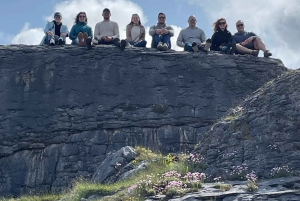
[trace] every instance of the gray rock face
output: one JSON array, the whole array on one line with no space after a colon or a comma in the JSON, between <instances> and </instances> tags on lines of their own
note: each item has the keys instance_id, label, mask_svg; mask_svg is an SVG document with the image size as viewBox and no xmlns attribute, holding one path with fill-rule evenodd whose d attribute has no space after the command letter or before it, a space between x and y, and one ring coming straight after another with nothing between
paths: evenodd
<instances>
[{"instance_id":1,"label":"gray rock face","mask_svg":"<svg viewBox=\"0 0 300 201\"><path fill-rule=\"evenodd\" d=\"M256 91L237 108L227 115L209 131L199 139L199 145L195 150L204 156L209 167L210 173L215 176L230 173L233 166L239 166L243 164L248 167L248 171L254 170L259 177L286 176L294 174L299 175L300 169L300 90L299 86L300 82L300 71L296 70L285 74L274 80L268 83Z\"/></svg>"},{"instance_id":2,"label":"gray rock face","mask_svg":"<svg viewBox=\"0 0 300 201\"><path fill-rule=\"evenodd\" d=\"M190 150L194 148L197 137L203 133L230 108L234 106L266 82L287 71L281 62L275 59L257 58L250 56L232 56L212 52L208 54L200 53L170 52L164 53L146 49L134 49L121 52L118 48L99 46L88 52L85 48L69 46L62 47L30 46L0 46L0 149L0 195L52 190L59 191L69 186L71 181L79 176L90 178L109 152L128 145L133 146L140 145L165 152L172 152Z\"/></svg>"}]
</instances>

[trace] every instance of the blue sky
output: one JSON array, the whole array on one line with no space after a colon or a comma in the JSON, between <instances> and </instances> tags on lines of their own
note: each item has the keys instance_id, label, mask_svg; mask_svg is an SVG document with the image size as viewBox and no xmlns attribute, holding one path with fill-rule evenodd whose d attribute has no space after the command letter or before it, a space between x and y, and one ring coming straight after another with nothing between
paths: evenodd
<instances>
[{"instance_id":1,"label":"blue sky","mask_svg":"<svg viewBox=\"0 0 300 201\"><path fill-rule=\"evenodd\" d=\"M300 47L298 44L300 37L300 7L299 0L289 0L287 5L286 0L252 0L249 5L249 1L243 0L170 0L163 1L159 0L61 0L2 0L0 9L2 16L0 19L0 45L17 44L38 45L44 35L43 30L47 21L51 20L55 11L60 11L63 16L63 23L67 25L70 29L73 24L73 19L79 11L85 11L88 17L90 26L94 28L96 23L102 20L101 14L104 7L110 8L112 13L111 19L119 23L121 39L125 37L125 28L129 21L132 13L138 13L144 23L146 29L157 22L157 13L164 12L167 16L167 24L172 25L175 31L175 35L172 39L172 44L176 44L177 37L181 29L187 27L187 18L193 14L198 18L197 26L205 31L207 37L211 37L212 33L212 24L218 17L226 17L230 32L235 33L235 22L240 19L244 20L246 26L246 30L253 31L261 37L273 54L273 58L280 58L288 68L300 68L300 56L299 58ZM182 49L174 45L172 48L178 51ZM150 37L147 35L146 40L150 41Z\"/></svg>"}]
</instances>

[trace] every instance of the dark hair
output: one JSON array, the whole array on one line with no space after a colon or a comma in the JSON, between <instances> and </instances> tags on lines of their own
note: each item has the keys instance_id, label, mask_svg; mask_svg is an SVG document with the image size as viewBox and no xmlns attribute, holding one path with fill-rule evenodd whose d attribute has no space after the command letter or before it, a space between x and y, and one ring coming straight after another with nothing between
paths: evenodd
<instances>
[{"instance_id":1,"label":"dark hair","mask_svg":"<svg viewBox=\"0 0 300 201\"><path fill-rule=\"evenodd\" d=\"M158 15L158 18L161 14L162 15L166 16L165 13L160 12Z\"/></svg>"},{"instance_id":2,"label":"dark hair","mask_svg":"<svg viewBox=\"0 0 300 201\"><path fill-rule=\"evenodd\" d=\"M226 19L224 18L218 18L220 19L216 19L218 20L214 22L212 26L214 27L214 32L216 32L221 29L219 27L219 23L222 19L223 20L226 22ZM226 25L225 29L226 31L228 24L227 26L227 22Z\"/></svg>"},{"instance_id":3,"label":"dark hair","mask_svg":"<svg viewBox=\"0 0 300 201\"><path fill-rule=\"evenodd\" d=\"M132 14L131 21L128 25L132 25L133 24L132 19L133 16L136 15L138 16L139 20L139 25L141 25L141 23L140 18L138 14Z\"/></svg>"},{"instance_id":4,"label":"dark hair","mask_svg":"<svg viewBox=\"0 0 300 201\"><path fill-rule=\"evenodd\" d=\"M85 12L79 12L76 17L75 19L75 23L76 25L79 21L79 18L80 14L85 14L86 17L85 22L87 22L88 18L87 20L87 16Z\"/></svg>"}]
</instances>

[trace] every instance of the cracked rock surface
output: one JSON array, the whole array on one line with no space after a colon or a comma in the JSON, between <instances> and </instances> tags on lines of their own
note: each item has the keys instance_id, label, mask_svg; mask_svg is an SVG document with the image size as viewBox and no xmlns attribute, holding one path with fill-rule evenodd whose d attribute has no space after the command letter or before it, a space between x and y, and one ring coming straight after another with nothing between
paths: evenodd
<instances>
[{"instance_id":1,"label":"cracked rock surface","mask_svg":"<svg viewBox=\"0 0 300 201\"><path fill-rule=\"evenodd\" d=\"M227 110L238 104L246 97L265 83L287 71L281 61L276 59L258 58L250 56L235 56L216 53L157 52L151 49L127 49L123 52L111 46L98 46L89 51L85 48L69 46L58 47L38 46L0 46L0 173L0 195L54 190L59 191L69 186L72 180L79 176L89 178L110 151L119 149L127 145L132 146L141 145L165 153L192 150L198 139L219 118L223 116Z\"/></svg>"}]
</instances>

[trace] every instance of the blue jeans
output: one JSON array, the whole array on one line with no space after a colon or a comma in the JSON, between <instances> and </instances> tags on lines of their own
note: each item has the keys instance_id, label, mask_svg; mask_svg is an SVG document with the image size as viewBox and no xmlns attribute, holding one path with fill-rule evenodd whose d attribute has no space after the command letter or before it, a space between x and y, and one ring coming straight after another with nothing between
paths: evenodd
<instances>
[{"instance_id":1,"label":"blue jeans","mask_svg":"<svg viewBox=\"0 0 300 201\"><path fill-rule=\"evenodd\" d=\"M72 39L71 45L78 45L78 38L77 38L73 40Z\"/></svg>"},{"instance_id":2,"label":"blue jeans","mask_svg":"<svg viewBox=\"0 0 300 201\"><path fill-rule=\"evenodd\" d=\"M137 43L132 42L134 41L130 41L129 44L135 47L146 47L147 41L143 40Z\"/></svg>"},{"instance_id":3,"label":"blue jeans","mask_svg":"<svg viewBox=\"0 0 300 201\"><path fill-rule=\"evenodd\" d=\"M184 50L187 51L194 52L194 50L192 48L192 44L190 42L186 42L185 45ZM206 52L204 49L204 46L200 45L198 45L198 50L200 50Z\"/></svg>"},{"instance_id":4,"label":"blue jeans","mask_svg":"<svg viewBox=\"0 0 300 201\"><path fill-rule=\"evenodd\" d=\"M165 43L167 44L169 49L171 49L170 35L169 34L163 35L155 34L154 36L154 40L155 46L156 48L159 42Z\"/></svg>"}]
</instances>

